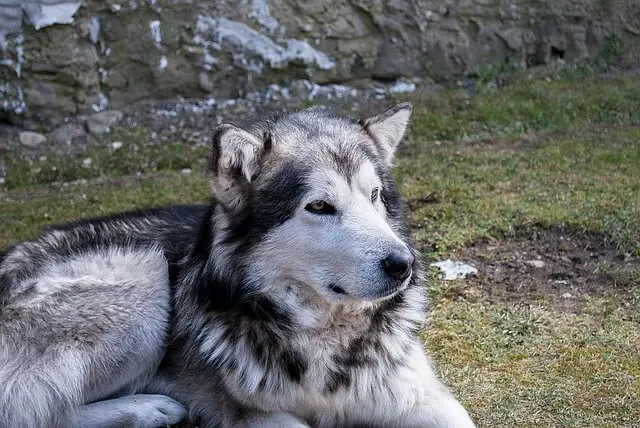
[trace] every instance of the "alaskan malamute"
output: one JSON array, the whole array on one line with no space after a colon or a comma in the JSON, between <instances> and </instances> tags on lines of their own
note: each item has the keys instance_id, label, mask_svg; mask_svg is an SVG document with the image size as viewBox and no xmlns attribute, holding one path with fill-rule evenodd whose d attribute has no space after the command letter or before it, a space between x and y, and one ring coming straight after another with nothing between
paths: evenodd
<instances>
[{"instance_id":1,"label":"alaskan malamute","mask_svg":"<svg viewBox=\"0 0 640 428\"><path fill-rule=\"evenodd\" d=\"M413 248L403 221L400 198L392 177L394 153L405 132L412 110L411 104L402 103L377 116L355 121L318 108L284 114L244 129L228 124L214 130L210 174L212 197L210 204L173 206L82 221L46 229L38 239L13 245L0 258L0 424L1 428L88 427L155 427L177 423L185 418L202 427L474 427L467 412L436 377L418 335L426 314L425 290L420 285L420 254Z\"/></svg>"}]
</instances>

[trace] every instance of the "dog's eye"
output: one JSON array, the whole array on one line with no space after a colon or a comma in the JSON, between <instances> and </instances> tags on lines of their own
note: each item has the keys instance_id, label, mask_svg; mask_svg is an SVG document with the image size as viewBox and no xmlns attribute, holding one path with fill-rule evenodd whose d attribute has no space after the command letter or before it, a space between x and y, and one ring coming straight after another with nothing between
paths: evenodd
<instances>
[{"instance_id":1,"label":"dog's eye","mask_svg":"<svg viewBox=\"0 0 640 428\"><path fill-rule=\"evenodd\" d=\"M370 196L371 202L375 202L378 198L379 194L379 188L374 188L372 191Z\"/></svg>"},{"instance_id":2,"label":"dog's eye","mask_svg":"<svg viewBox=\"0 0 640 428\"><path fill-rule=\"evenodd\" d=\"M336 210L333 206L322 200L318 200L308 204L305 208L306 210L316 214L334 214Z\"/></svg>"}]
</instances>

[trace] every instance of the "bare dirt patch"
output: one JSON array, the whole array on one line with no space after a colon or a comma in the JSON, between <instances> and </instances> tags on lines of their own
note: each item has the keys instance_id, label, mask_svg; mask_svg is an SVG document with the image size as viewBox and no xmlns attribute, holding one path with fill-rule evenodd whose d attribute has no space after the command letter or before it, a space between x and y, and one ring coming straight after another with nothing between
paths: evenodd
<instances>
[{"instance_id":1,"label":"bare dirt patch","mask_svg":"<svg viewBox=\"0 0 640 428\"><path fill-rule=\"evenodd\" d=\"M480 293L488 297L490 301L551 302L555 309L576 310L579 302L594 296L618 296L633 300L640 284L640 260L622 255L601 234L566 230L558 228L549 229L521 230L509 239L492 242L478 242L458 252L455 257L478 268L478 275L467 279L457 287L452 287L451 293L467 296Z\"/></svg>"}]
</instances>

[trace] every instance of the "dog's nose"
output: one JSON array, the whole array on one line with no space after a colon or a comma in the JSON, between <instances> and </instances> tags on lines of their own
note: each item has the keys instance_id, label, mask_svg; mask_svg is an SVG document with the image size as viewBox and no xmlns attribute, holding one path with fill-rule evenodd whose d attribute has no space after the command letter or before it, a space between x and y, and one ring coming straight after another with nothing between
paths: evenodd
<instances>
[{"instance_id":1,"label":"dog's nose","mask_svg":"<svg viewBox=\"0 0 640 428\"><path fill-rule=\"evenodd\" d=\"M407 279L411 272L412 265L414 261L414 256L407 250L394 250L388 254L386 258L382 260L382 265L385 272L393 279L401 282Z\"/></svg>"}]
</instances>

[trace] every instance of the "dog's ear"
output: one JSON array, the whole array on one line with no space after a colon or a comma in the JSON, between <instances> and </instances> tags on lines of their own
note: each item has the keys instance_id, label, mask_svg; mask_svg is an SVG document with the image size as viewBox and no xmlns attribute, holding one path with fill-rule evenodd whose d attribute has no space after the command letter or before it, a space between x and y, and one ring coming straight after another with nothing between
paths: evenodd
<instances>
[{"instance_id":1,"label":"dog's ear","mask_svg":"<svg viewBox=\"0 0 640 428\"><path fill-rule=\"evenodd\" d=\"M398 146L404 135L411 116L413 107L411 103L407 102L403 102L391 108L380 114L360 121L361 125L364 127L374 140L381 158L386 165L391 166Z\"/></svg>"},{"instance_id":2,"label":"dog's ear","mask_svg":"<svg viewBox=\"0 0 640 428\"><path fill-rule=\"evenodd\" d=\"M212 154L210 167L211 175L211 187L213 196L223 207L232 212L241 209L246 202L251 184L258 175L262 158L271 146L271 136L267 132L262 139L234 125L224 124L217 127L214 132Z\"/></svg>"}]
</instances>

